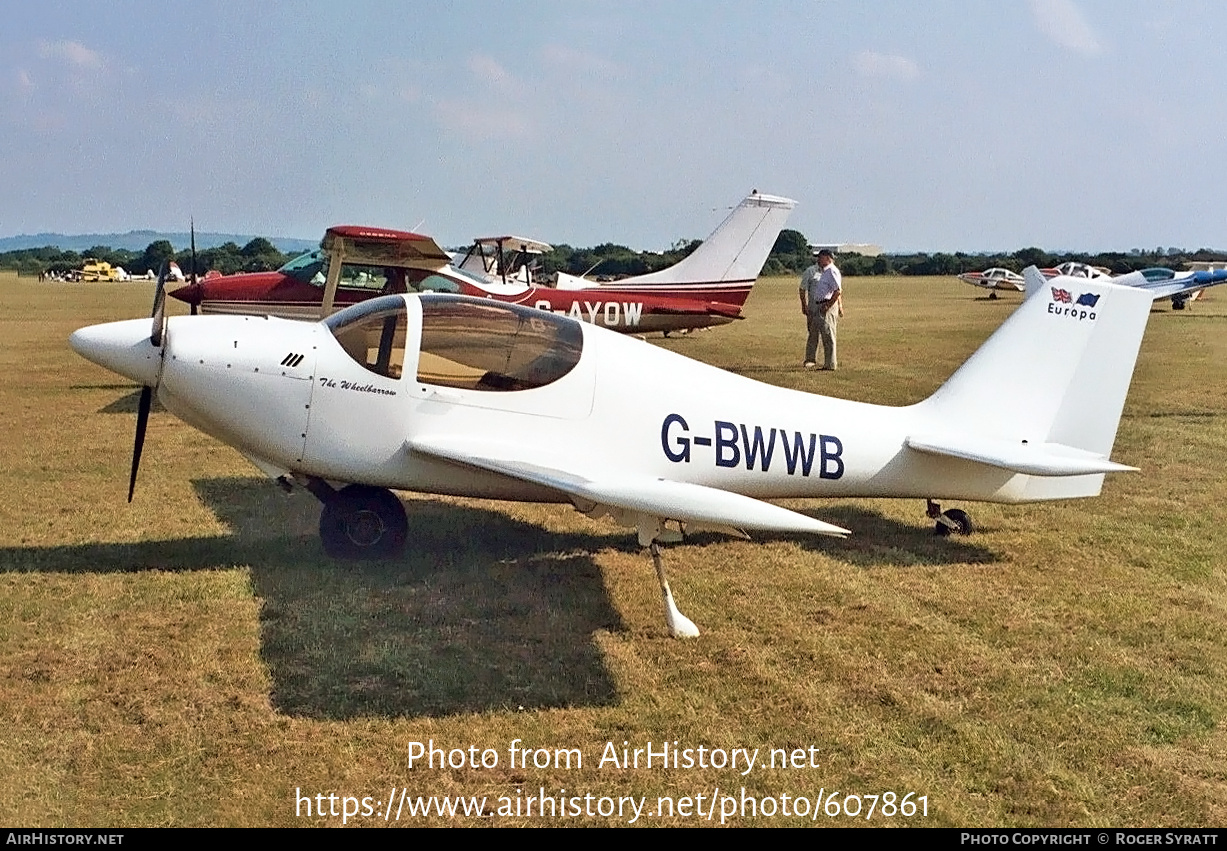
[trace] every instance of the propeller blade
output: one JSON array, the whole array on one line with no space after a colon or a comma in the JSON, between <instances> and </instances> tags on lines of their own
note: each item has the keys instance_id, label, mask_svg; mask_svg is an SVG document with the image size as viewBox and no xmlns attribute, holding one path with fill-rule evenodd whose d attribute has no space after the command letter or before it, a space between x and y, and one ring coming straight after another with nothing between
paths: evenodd
<instances>
[{"instance_id":1,"label":"propeller blade","mask_svg":"<svg viewBox=\"0 0 1227 851\"><path fill-rule=\"evenodd\" d=\"M152 400L153 388L146 386L142 388L139 401L138 412L128 495L128 503L132 502L143 446Z\"/></svg>"},{"instance_id":2,"label":"propeller blade","mask_svg":"<svg viewBox=\"0 0 1227 851\"><path fill-rule=\"evenodd\" d=\"M194 219L190 219L190 238L191 260L191 283L194 288L197 283L196 261L196 249L194 235Z\"/></svg>"},{"instance_id":3,"label":"propeller blade","mask_svg":"<svg viewBox=\"0 0 1227 851\"><path fill-rule=\"evenodd\" d=\"M143 387L140 395L128 494L128 503L132 502L153 396L154 388L148 385ZM151 315L152 323L150 342L156 347L162 348L165 335L165 283L169 275L170 259L163 261L157 281ZM194 261L194 225L193 227L193 263Z\"/></svg>"},{"instance_id":4,"label":"propeller blade","mask_svg":"<svg viewBox=\"0 0 1227 851\"><path fill-rule=\"evenodd\" d=\"M190 218L191 265L191 278L192 292L197 294L197 298L199 298L199 294L197 275L197 270L196 249L194 235L194 218ZM197 301L192 301L190 305L190 315L197 315L198 311L198 305Z\"/></svg>"},{"instance_id":5,"label":"propeller blade","mask_svg":"<svg viewBox=\"0 0 1227 851\"><path fill-rule=\"evenodd\" d=\"M150 339L151 343L157 347L161 347L163 338L165 297L165 284L169 271L169 261L164 261L157 282L151 316L153 320Z\"/></svg>"}]
</instances>

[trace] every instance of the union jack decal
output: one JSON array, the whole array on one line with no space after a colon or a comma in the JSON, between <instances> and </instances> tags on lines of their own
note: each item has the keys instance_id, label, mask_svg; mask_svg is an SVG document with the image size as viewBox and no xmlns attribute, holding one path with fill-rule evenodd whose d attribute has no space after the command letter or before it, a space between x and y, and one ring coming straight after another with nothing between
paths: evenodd
<instances>
[{"instance_id":1,"label":"union jack decal","mask_svg":"<svg viewBox=\"0 0 1227 851\"><path fill-rule=\"evenodd\" d=\"M1054 302L1064 303L1068 304L1072 302L1072 297L1069 291L1061 288L1051 287L1052 294Z\"/></svg>"}]
</instances>

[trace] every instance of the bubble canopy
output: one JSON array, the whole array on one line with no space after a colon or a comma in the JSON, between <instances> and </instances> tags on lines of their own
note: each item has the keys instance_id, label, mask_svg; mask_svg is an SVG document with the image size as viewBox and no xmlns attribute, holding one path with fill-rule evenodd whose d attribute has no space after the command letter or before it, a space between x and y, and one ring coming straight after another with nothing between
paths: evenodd
<instances>
[{"instance_id":1,"label":"bubble canopy","mask_svg":"<svg viewBox=\"0 0 1227 851\"><path fill-rule=\"evenodd\" d=\"M567 375L577 365L583 349L583 330L578 322L531 308L489 300L442 295L420 297L422 312L421 344L416 354L417 380L424 384L479 391L506 392L530 390L548 385ZM324 322L346 352L363 367L386 378L401 379L404 366L408 313L403 296L386 296L365 301L330 316Z\"/></svg>"}]
</instances>

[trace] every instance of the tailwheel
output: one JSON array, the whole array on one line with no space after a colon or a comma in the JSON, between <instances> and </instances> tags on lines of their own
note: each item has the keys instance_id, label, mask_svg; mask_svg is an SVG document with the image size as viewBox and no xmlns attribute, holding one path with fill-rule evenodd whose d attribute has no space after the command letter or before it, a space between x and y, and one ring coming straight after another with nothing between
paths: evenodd
<instances>
[{"instance_id":1,"label":"tailwheel","mask_svg":"<svg viewBox=\"0 0 1227 851\"><path fill-rule=\"evenodd\" d=\"M939 503L931 499L926 502L926 515L936 520L934 531L936 535L944 537L954 533L962 535L970 535L974 529L969 516L965 511L958 509L950 509L943 512Z\"/></svg>"},{"instance_id":2,"label":"tailwheel","mask_svg":"<svg viewBox=\"0 0 1227 851\"><path fill-rule=\"evenodd\" d=\"M966 536L971 534L974 529L967 513L959 509L949 509L939 516L935 525L935 534L942 537L955 533Z\"/></svg>"},{"instance_id":3,"label":"tailwheel","mask_svg":"<svg viewBox=\"0 0 1227 851\"><path fill-rule=\"evenodd\" d=\"M325 552L333 558L354 560L394 558L404 550L408 528L407 518L403 504L396 496L386 489L359 485L349 485L325 500L319 526L320 536Z\"/></svg>"}]
</instances>

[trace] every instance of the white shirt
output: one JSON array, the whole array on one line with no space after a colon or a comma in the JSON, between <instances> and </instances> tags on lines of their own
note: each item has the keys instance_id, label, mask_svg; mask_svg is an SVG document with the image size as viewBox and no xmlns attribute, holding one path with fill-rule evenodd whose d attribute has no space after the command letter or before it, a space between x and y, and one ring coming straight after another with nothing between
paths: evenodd
<instances>
[{"instance_id":1,"label":"white shirt","mask_svg":"<svg viewBox=\"0 0 1227 851\"><path fill-rule=\"evenodd\" d=\"M842 276L840 270L832 263L822 269L816 264L808 268L803 275L801 283L801 290L806 293L808 309L814 310L819 303L828 301L841 293Z\"/></svg>"}]
</instances>

